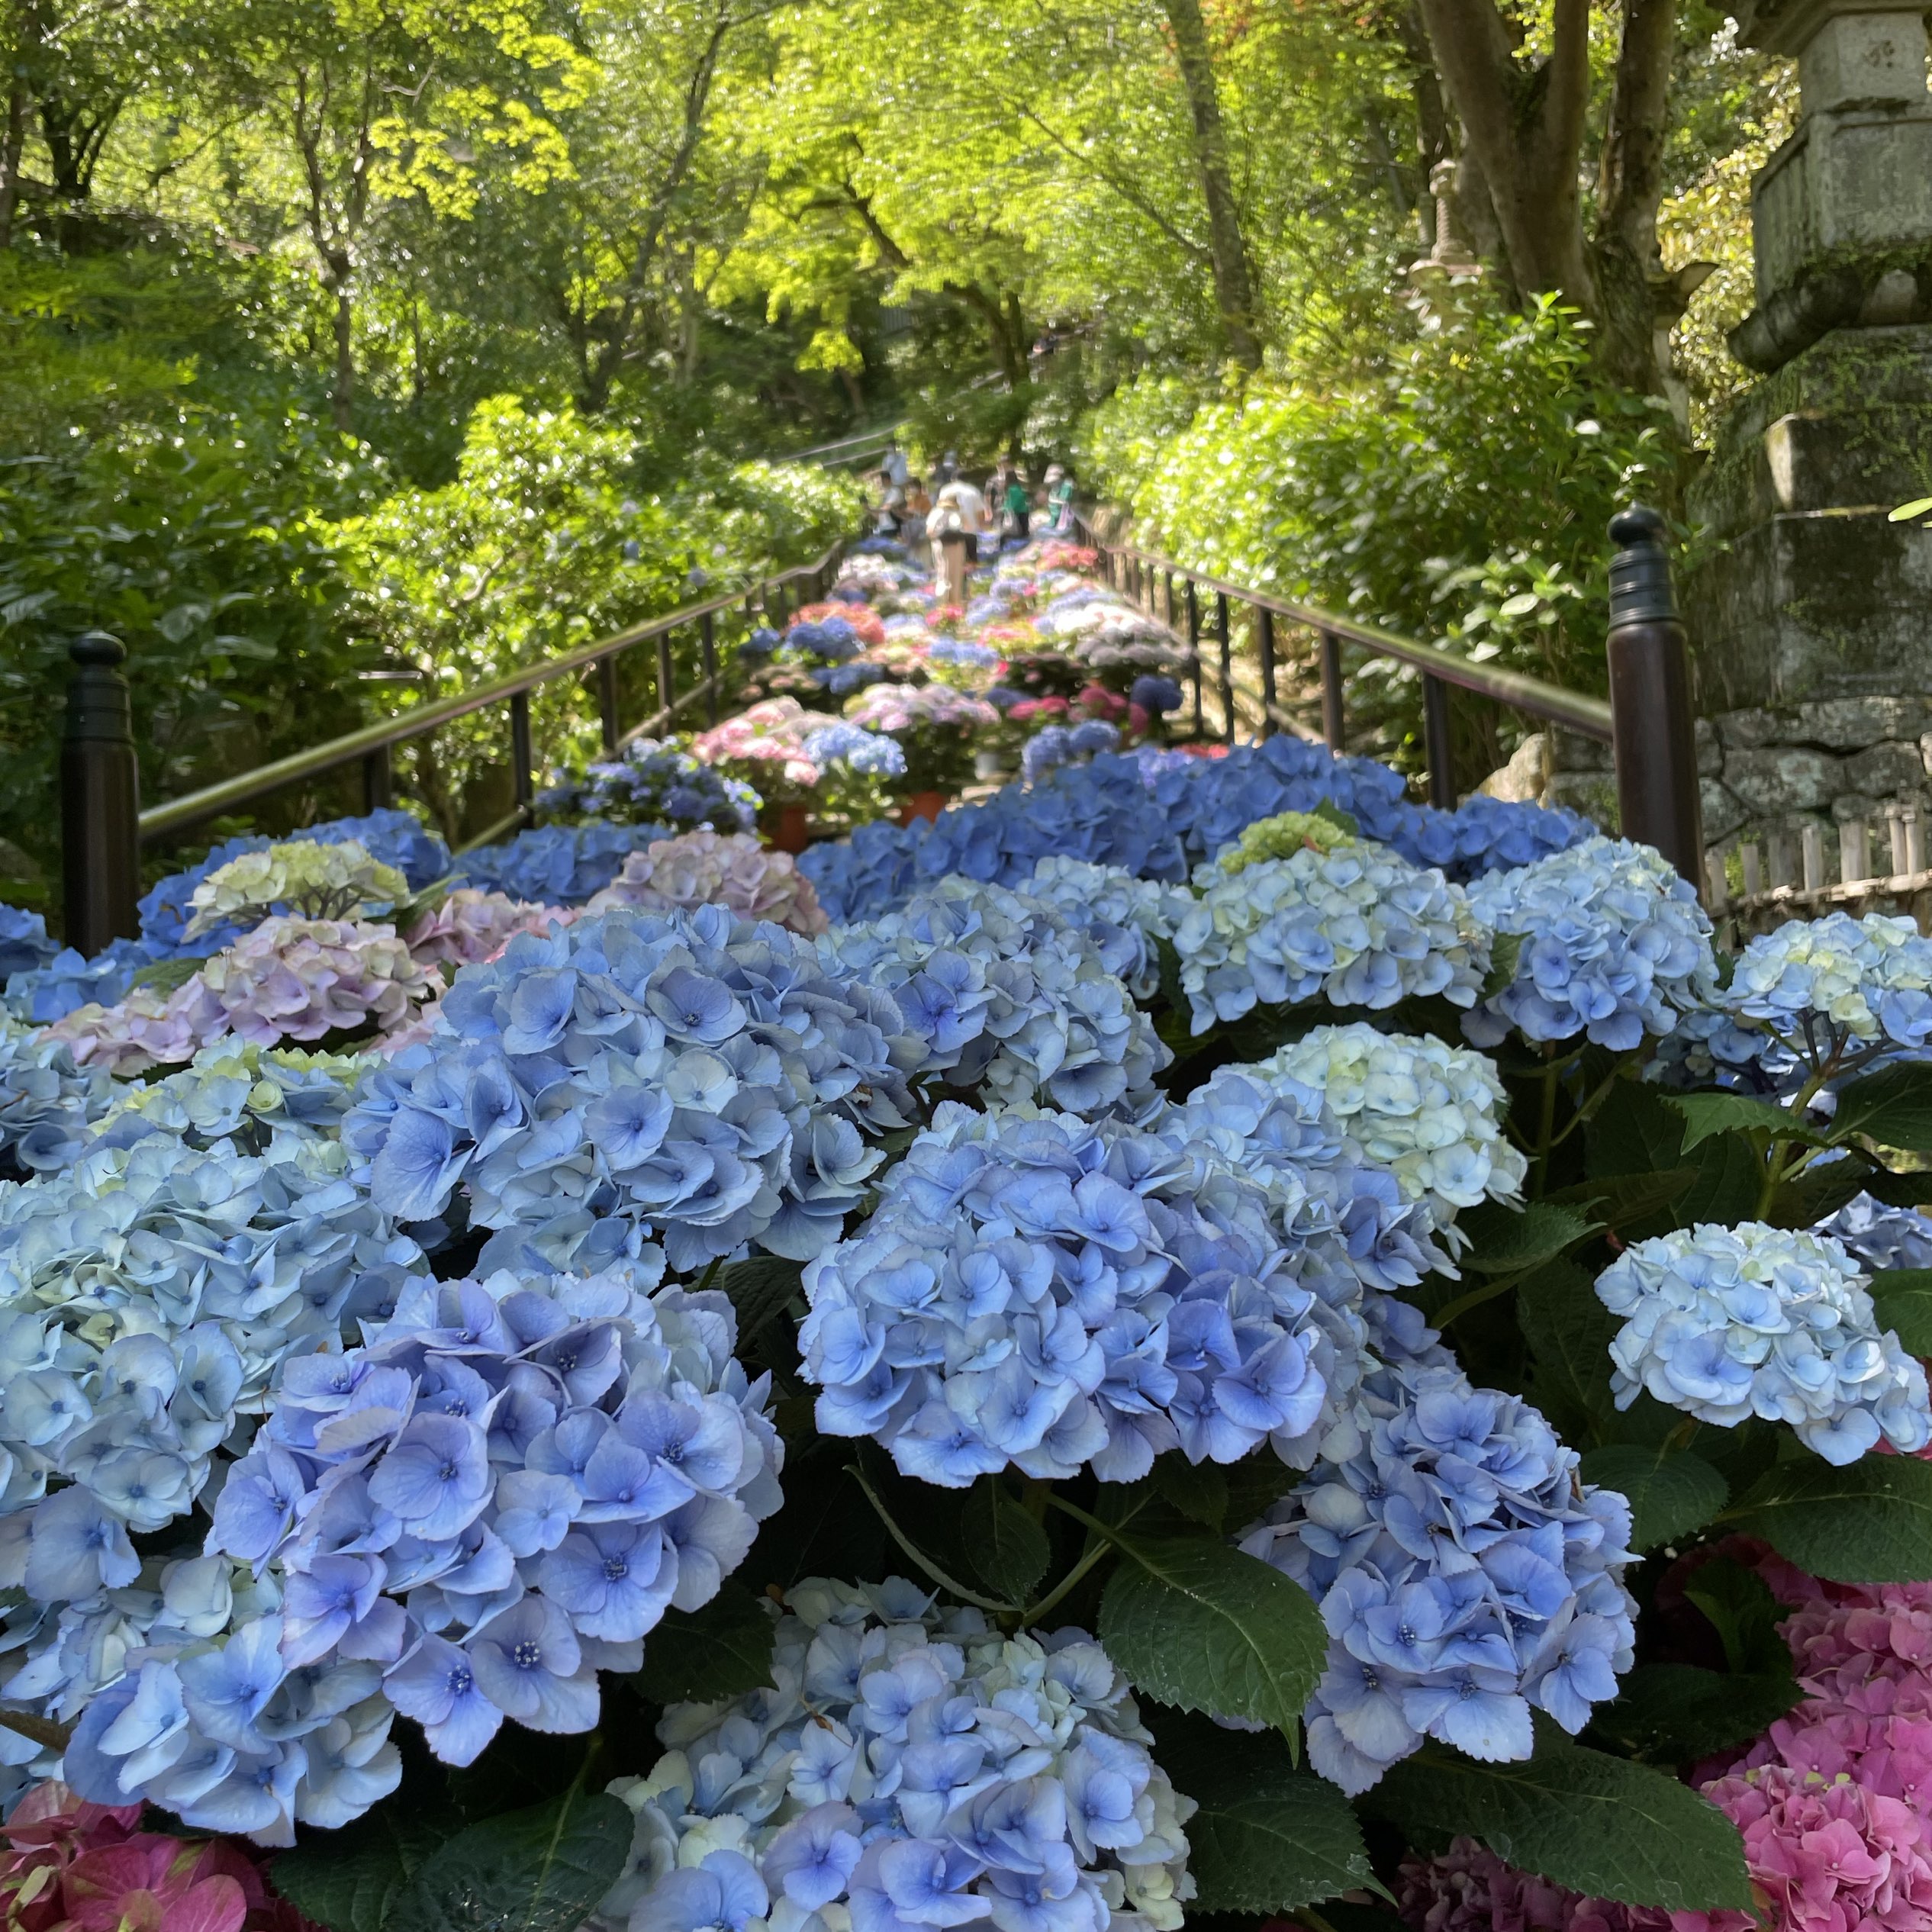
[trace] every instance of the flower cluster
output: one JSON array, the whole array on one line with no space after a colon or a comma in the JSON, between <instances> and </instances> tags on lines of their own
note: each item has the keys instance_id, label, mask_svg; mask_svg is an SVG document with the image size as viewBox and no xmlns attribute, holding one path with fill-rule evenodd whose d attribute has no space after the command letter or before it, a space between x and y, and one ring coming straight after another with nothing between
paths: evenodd
<instances>
[{"instance_id":1,"label":"flower cluster","mask_svg":"<svg viewBox=\"0 0 1932 1932\"><path fill-rule=\"evenodd\" d=\"M668 1751L649 1776L613 1786L637 1815L630 1868L603 1903L597 1922L658 1932L768 1922L775 1927L995 1924L1016 1932L1103 1932L1110 1922L1178 1932L1193 1890L1183 1826L1194 1809L1154 1761L1127 1682L1096 1643L1077 1629L1006 1637L974 1610L937 1608L926 1594L898 1579L872 1587L812 1580L794 1587L777 1628L771 1686L726 1705L672 1705L658 1727Z\"/></svg>"},{"instance_id":2,"label":"flower cluster","mask_svg":"<svg viewBox=\"0 0 1932 1932\"><path fill-rule=\"evenodd\" d=\"M556 816L571 816L615 823L641 823L667 827L674 830L749 831L762 800L750 786L725 775L674 743L644 738L632 741L619 756L591 763L582 771L559 771L537 801L539 810Z\"/></svg>"},{"instance_id":3,"label":"flower cluster","mask_svg":"<svg viewBox=\"0 0 1932 1932\"><path fill-rule=\"evenodd\" d=\"M1661 1908L1627 1906L1612 1901L1586 1898L1545 1878L1516 1869L1475 1840L1458 1837L1441 1855L1425 1860L1413 1853L1402 1862L1399 1872L1399 1906L1402 1921L1415 1932L1672 1932L1673 1915Z\"/></svg>"},{"instance_id":4,"label":"flower cluster","mask_svg":"<svg viewBox=\"0 0 1932 1932\"><path fill-rule=\"evenodd\" d=\"M76 1061L124 1074L190 1059L201 1046L231 1034L257 1045L394 1030L409 1024L423 1005L443 990L440 975L420 965L391 927L356 922L273 917L254 927L169 994L139 987L115 1008L82 1007L48 1030L46 1038L68 1044Z\"/></svg>"},{"instance_id":5,"label":"flower cluster","mask_svg":"<svg viewBox=\"0 0 1932 1932\"><path fill-rule=\"evenodd\" d=\"M641 1641L671 1607L693 1611L710 1600L751 1547L758 1521L778 1507L782 1446L768 1418L767 1382L751 1383L733 1356L737 1324L726 1296L652 1288L663 1260L648 1249L636 1262L588 1278L498 1274L484 1281L414 1279L360 1348L291 1364L269 1420L221 1491L209 1547L259 1569L272 1562L284 1584L277 1652L280 1674L373 1663L388 1701L421 1724L432 1751L453 1764L473 1762L507 1717L539 1731L587 1731L597 1718L597 1670L639 1668ZM88 1740L101 1757L133 1760L118 1734L135 1728L108 1721ZM124 1762L117 1780L124 1791L145 1782L138 1763Z\"/></svg>"},{"instance_id":6,"label":"flower cluster","mask_svg":"<svg viewBox=\"0 0 1932 1932\"><path fill-rule=\"evenodd\" d=\"M841 977L887 990L897 1000L906 1031L924 1042L920 1073L943 1074L949 1084L980 1087L1007 1105L1042 1100L1076 1113L1145 1115L1158 1104L1152 1080L1172 1057L1093 942L1069 924L1048 904L1026 896L954 878L878 922L838 929L821 942L821 954Z\"/></svg>"},{"instance_id":7,"label":"flower cluster","mask_svg":"<svg viewBox=\"0 0 1932 1932\"><path fill-rule=\"evenodd\" d=\"M459 882L517 900L559 906L581 906L612 881L629 855L670 835L670 828L658 824L619 825L595 822L578 826L550 825L528 830L504 845L472 848L462 855L457 865Z\"/></svg>"},{"instance_id":8,"label":"flower cluster","mask_svg":"<svg viewBox=\"0 0 1932 1932\"><path fill-rule=\"evenodd\" d=\"M838 765L845 765L857 773L888 778L903 776L906 768L904 750L893 738L845 721L833 721L811 733L803 740L805 758L822 770Z\"/></svg>"},{"instance_id":9,"label":"flower cluster","mask_svg":"<svg viewBox=\"0 0 1932 1932\"><path fill-rule=\"evenodd\" d=\"M889 994L827 974L809 942L710 906L687 915L607 912L549 935L520 935L496 961L462 969L444 1000L438 1032L370 1074L344 1128L345 1141L368 1162L373 1199L388 1212L412 1222L440 1214L461 1183L473 1223L565 1243L554 1267L569 1266L570 1241L620 1240L633 1222L658 1232L676 1268L701 1266L754 1240L774 1252L803 1260L833 1241L882 1155L867 1138L910 1124L913 1105L906 1079L921 1053Z\"/></svg>"},{"instance_id":10,"label":"flower cluster","mask_svg":"<svg viewBox=\"0 0 1932 1932\"><path fill-rule=\"evenodd\" d=\"M1042 859L1019 889L1025 896L1045 902L1093 942L1107 970L1125 980L1137 1000L1149 1000L1158 989L1160 980L1159 945L1171 940L1174 929L1193 902L1187 891L1151 880L1141 880L1120 868L1098 865L1077 858L1050 856Z\"/></svg>"},{"instance_id":11,"label":"flower cluster","mask_svg":"<svg viewBox=\"0 0 1932 1932\"><path fill-rule=\"evenodd\" d=\"M1024 746L1022 755L1022 773L1026 783L1038 783L1048 771L1077 760L1117 752L1122 745L1119 729L1110 721L1090 719L1069 726L1050 725L1038 731Z\"/></svg>"},{"instance_id":12,"label":"flower cluster","mask_svg":"<svg viewBox=\"0 0 1932 1932\"><path fill-rule=\"evenodd\" d=\"M50 964L60 949L47 933L43 916L0 903L0 982Z\"/></svg>"},{"instance_id":13,"label":"flower cluster","mask_svg":"<svg viewBox=\"0 0 1932 1932\"><path fill-rule=\"evenodd\" d=\"M1475 916L1496 933L1520 935L1521 945L1512 983L1464 1019L1465 1032L1480 1045L1498 1045L1512 1026L1532 1042L1565 1041L1582 1035L1592 1043L1623 1052L1671 1032L1681 1015L1707 1008L1718 992L1711 924L1693 890L1652 848L1598 836L1514 870L1492 872L1470 886L1468 902Z\"/></svg>"},{"instance_id":14,"label":"flower cluster","mask_svg":"<svg viewBox=\"0 0 1932 1932\"><path fill-rule=\"evenodd\" d=\"M1337 1006L1385 1008L1412 996L1440 994L1460 1006L1473 1004L1489 961L1487 936L1471 915L1463 894L1436 871L1414 868L1389 849L1357 841L1323 852L1302 847L1286 858L1261 860L1228 877L1209 867L1196 874L1199 898L1175 930L1174 942L1195 1034L1241 1018L1257 1005L1296 1003L1320 993Z\"/></svg>"},{"instance_id":15,"label":"flower cluster","mask_svg":"<svg viewBox=\"0 0 1932 1932\"><path fill-rule=\"evenodd\" d=\"M1789 1424L1805 1444L1833 1464L1850 1463L1885 1440L1900 1452L1915 1453L1932 1442L1932 1417L1925 1372L1889 1332L1880 1332L1859 1265L1831 1238L1748 1222L1731 1229L1706 1224L1634 1244L1597 1278L1597 1295L1624 1323L1611 1348L1612 1386L1618 1407L1628 1407L1641 1391L1714 1425L1731 1428L1753 1415Z\"/></svg>"},{"instance_id":16,"label":"flower cluster","mask_svg":"<svg viewBox=\"0 0 1932 1932\"><path fill-rule=\"evenodd\" d=\"M1739 957L1721 1003L1728 1022L1711 1035L1710 1048L1718 1061L1738 1065L1757 1062L1774 1077L1797 1068L1814 1074L1841 1069L1848 1060L1896 1049L1918 1052L1932 1040L1932 945L1908 917L1872 914L1860 919L1836 912L1819 919L1789 922L1771 933L1752 939Z\"/></svg>"},{"instance_id":17,"label":"flower cluster","mask_svg":"<svg viewBox=\"0 0 1932 1932\"><path fill-rule=\"evenodd\" d=\"M1538 1412L1515 1396L1475 1388L1435 1350L1418 1360L1397 1359L1364 1383L1370 1422L1360 1451L1339 1463L1325 1463L1241 1539L1241 1546L1299 1583L1319 1604L1330 1638L1327 1666L1306 1710L1309 1757L1315 1769L1352 1794L1367 1789L1430 1736L1484 1761L1518 1761L1532 1754L1532 1706L1576 1733L1633 1660L1634 1605L1621 1581L1630 1530L1629 1508L1621 1495L1579 1483L1576 1454L1563 1446Z\"/></svg>"},{"instance_id":18,"label":"flower cluster","mask_svg":"<svg viewBox=\"0 0 1932 1932\"><path fill-rule=\"evenodd\" d=\"M24 1029L0 1015L0 1159L27 1173L55 1171L70 1164L85 1141L88 1126L108 1105L111 1087L105 1068L77 1065L69 1046Z\"/></svg>"},{"instance_id":19,"label":"flower cluster","mask_svg":"<svg viewBox=\"0 0 1932 1932\"><path fill-rule=\"evenodd\" d=\"M955 1488L1013 1464L1035 1477L1066 1477L1090 1467L1104 1481L1135 1480L1162 1451L1178 1447L1190 1460L1233 1461L1270 1440L1285 1460L1306 1463L1330 1425L1354 1365L1338 1364L1321 1297L1296 1276L1264 1191L1187 1145L1129 1129L1098 1127L1062 1114L991 1114L946 1103L884 1180L878 1207L861 1232L813 1262L804 1277L810 1312L800 1330L806 1377L819 1386L816 1425L826 1435L873 1437L910 1477Z\"/></svg>"},{"instance_id":20,"label":"flower cluster","mask_svg":"<svg viewBox=\"0 0 1932 1932\"><path fill-rule=\"evenodd\" d=\"M878 684L870 687L848 702L845 710L848 721L873 731L894 733L911 731L921 727L951 728L968 732L998 724L998 713L982 700L961 692L942 683L923 685Z\"/></svg>"},{"instance_id":21,"label":"flower cluster","mask_svg":"<svg viewBox=\"0 0 1932 1932\"><path fill-rule=\"evenodd\" d=\"M706 763L741 762L771 775L765 784L782 784L809 789L819 781L819 768L805 754L804 739L826 722L821 714L807 712L794 697L782 696L762 701L700 735L693 742L695 755Z\"/></svg>"},{"instance_id":22,"label":"flower cluster","mask_svg":"<svg viewBox=\"0 0 1932 1932\"><path fill-rule=\"evenodd\" d=\"M1487 1199L1518 1201L1528 1164L1499 1124L1508 1097L1493 1064L1485 1056L1428 1036L1385 1034L1364 1023L1316 1028L1264 1061L1238 1070L1264 1084L1284 1081L1319 1092L1347 1137L1344 1147L1353 1159L1374 1163L1394 1174L1406 1199L1428 1200L1438 1228L1451 1229L1457 1212Z\"/></svg>"},{"instance_id":23,"label":"flower cluster","mask_svg":"<svg viewBox=\"0 0 1932 1932\"><path fill-rule=\"evenodd\" d=\"M1357 834L1338 818L1319 813L1287 812L1257 821L1246 827L1234 843L1216 854L1209 869L1220 877L1232 877L1251 865L1267 861L1286 858L1304 849L1325 853L1357 842Z\"/></svg>"},{"instance_id":24,"label":"flower cluster","mask_svg":"<svg viewBox=\"0 0 1932 1932\"><path fill-rule=\"evenodd\" d=\"M194 867L161 880L140 902L141 938L152 958L201 956L231 941L238 933L213 929L192 943L185 939L185 928L193 913L193 894L206 878L240 856L267 850L271 840L259 835L233 838L215 846ZM378 863L401 873L411 894L420 893L450 871L452 860L447 848L410 813L394 808L385 808L363 816L330 821L303 831L302 842L320 844L354 842Z\"/></svg>"},{"instance_id":25,"label":"flower cluster","mask_svg":"<svg viewBox=\"0 0 1932 1932\"><path fill-rule=\"evenodd\" d=\"M744 919L770 922L808 935L823 932L828 924L810 882L800 874L790 855L765 850L755 837L700 830L659 842L629 856L617 878L591 900L588 911L594 914L618 908L662 913L710 904L723 906Z\"/></svg>"},{"instance_id":26,"label":"flower cluster","mask_svg":"<svg viewBox=\"0 0 1932 1932\"><path fill-rule=\"evenodd\" d=\"M206 876L194 889L184 938L191 941L224 927L246 931L277 911L314 921L346 919L365 912L389 910L407 895L407 884L400 871L378 861L360 845L351 841L324 843L304 839L271 845L262 850L241 855Z\"/></svg>"},{"instance_id":27,"label":"flower cluster","mask_svg":"<svg viewBox=\"0 0 1932 1932\"><path fill-rule=\"evenodd\" d=\"M56 1779L39 1785L11 1811L1 1833L8 1846L0 1855L0 1908L8 1925L38 1932L105 1932L108 1927L143 1932L316 1932L311 1922L269 1892L259 1863L236 1844L221 1840L186 1841L168 1834L140 1831L142 1805L104 1806L88 1802Z\"/></svg>"},{"instance_id":28,"label":"flower cluster","mask_svg":"<svg viewBox=\"0 0 1932 1932\"><path fill-rule=\"evenodd\" d=\"M552 922L568 923L573 913L555 906L515 900L502 893L463 886L446 894L439 902L423 910L405 931L404 942L411 955L420 964L456 968L491 958L520 932L545 930Z\"/></svg>"},{"instance_id":29,"label":"flower cluster","mask_svg":"<svg viewBox=\"0 0 1932 1932\"><path fill-rule=\"evenodd\" d=\"M14 974L5 984L5 1007L10 1015L36 1026L54 1023L82 1006L93 1003L108 1006L118 1003L133 989L137 974L156 963L150 948L141 942L117 939L89 960L72 948L62 948L50 961Z\"/></svg>"},{"instance_id":30,"label":"flower cluster","mask_svg":"<svg viewBox=\"0 0 1932 1932\"><path fill-rule=\"evenodd\" d=\"M1820 1224L1814 1232L1834 1238L1863 1267L1869 1270L1932 1268L1932 1219L1918 1209L1886 1206L1863 1192Z\"/></svg>"},{"instance_id":31,"label":"flower cluster","mask_svg":"<svg viewBox=\"0 0 1932 1932\"><path fill-rule=\"evenodd\" d=\"M164 1077L119 1086L93 1127L92 1140L125 1147L159 1129L203 1151L225 1141L238 1153L277 1153L291 1139L333 1141L352 1100L354 1084L369 1062L362 1057L293 1048L266 1048L228 1038L201 1048L187 1067Z\"/></svg>"}]
</instances>

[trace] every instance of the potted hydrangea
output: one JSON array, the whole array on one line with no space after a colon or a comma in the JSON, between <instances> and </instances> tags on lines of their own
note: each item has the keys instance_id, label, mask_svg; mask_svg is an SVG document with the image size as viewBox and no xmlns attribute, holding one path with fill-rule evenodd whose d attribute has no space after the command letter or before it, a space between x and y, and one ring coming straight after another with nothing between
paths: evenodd
<instances>
[{"instance_id":1,"label":"potted hydrangea","mask_svg":"<svg viewBox=\"0 0 1932 1932\"><path fill-rule=\"evenodd\" d=\"M1000 714L989 703L941 684L919 686L876 685L858 694L845 707L848 721L896 739L903 752L906 768L900 781L901 824L936 818L953 795L968 782L972 773L975 736L1000 726Z\"/></svg>"}]
</instances>

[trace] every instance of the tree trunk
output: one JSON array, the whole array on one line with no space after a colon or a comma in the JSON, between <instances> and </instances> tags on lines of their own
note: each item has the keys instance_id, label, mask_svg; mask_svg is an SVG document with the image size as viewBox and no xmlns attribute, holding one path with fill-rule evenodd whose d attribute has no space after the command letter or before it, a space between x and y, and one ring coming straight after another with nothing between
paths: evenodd
<instances>
[{"instance_id":1,"label":"tree trunk","mask_svg":"<svg viewBox=\"0 0 1932 1932\"><path fill-rule=\"evenodd\" d=\"M1243 368L1258 369L1261 359L1259 320L1252 272L1232 184L1210 47L1199 0L1163 0L1193 123L1195 155L1208 217L1210 259L1216 301L1228 354Z\"/></svg>"},{"instance_id":2,"label":"tree trunk","mask_svg":"<svg viewBox=\"0 0 1932 1932\"><path fill-rule=\"evenodd\" d=\"M26 79L17 72L9 90L5 126L0 132L0 250L10 246L20 194L20 176L29 99Z\"/></svg>"},{"instance_id":3,"label":"tree trunk","mask_svg":"<svg viewBox=\"0 0 1932 1932\"><path fill-rule=\"evenodd\" d=\"M1675 0L1624 0L1623 29L1599 169L1598 219L1591 250L1598 304L1598 361L1617 382L1640 392L1668 394L1676 383L1666 332L1674 317L1659 301L1667 291L1656 227L1663 190L1670 69L1675 42Z\"/></svg>"},{"instance_id":4,"label":"tree trunk","mask_svg":"<svg viewBox=\"0 0 1932 1932\"><path fill-rule=\"evenodd\" d=\"M332 275L335 298L333 328L335 352L331 399L334 427L345 433L353 433L353 406L356 377L353 339L353 301L346 265L339 278Z\"/></svg>"},{"instance_id":5,"label":"tree trunk","mask_svg":"<svg viewBox=\"0 0 1932 1932\"><path fill-rule=\"evenodd\" d=\"M1438 72L1463 128L1467 146L1485 179L1512 279L1525 293L1555 292L1590 315L1596 311L1596 294L1583 247L1578 172L1589 96L1588 34L1589 0L1554 0L1551 52L1534 67L1518 63L1513 33L1492 0L1419 0Z\"/></svg>"}]
</instances>

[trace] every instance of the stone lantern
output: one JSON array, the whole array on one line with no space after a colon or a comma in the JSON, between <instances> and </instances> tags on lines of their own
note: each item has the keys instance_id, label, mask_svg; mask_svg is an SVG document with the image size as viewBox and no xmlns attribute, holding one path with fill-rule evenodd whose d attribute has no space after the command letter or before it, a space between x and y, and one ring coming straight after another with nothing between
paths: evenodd
<instances>
[{"instance_id":1,"label":"stone lantern","mask_svg":"<svg viewBox=\"0 0 1932 1932\"><path fill-rule=\"evenodd\" d=\"M1730 336L1734 354L1765 378L1734 407L1690 503L1722 543L1685 586L1704 736L1705 816L1709 836L1833 811L1842 818L1923 791L1932 731L1932 530L1889 517L1895 507L1932 494L1932 109L1923 7L1882 0L1745 0L1738 22L1748 43L1797 59L1802 118L1753 186L1756 306Z\"/></svg>"}]
</instances>

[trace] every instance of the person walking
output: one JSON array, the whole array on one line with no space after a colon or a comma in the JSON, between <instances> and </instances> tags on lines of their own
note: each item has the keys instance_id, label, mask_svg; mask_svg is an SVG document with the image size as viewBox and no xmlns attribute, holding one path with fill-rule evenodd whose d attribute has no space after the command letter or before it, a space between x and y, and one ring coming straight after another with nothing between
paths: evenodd
<instances>
[{"instance_id":1,"label":"person walking","mask_svg":"<svg viewBox=\"0 0 1932 1932\"><path fill-rule=\"evenodd\" d=\"M965 552L968 568L976 566L980 560L980 538L992 533L987 497L969 479L961 476L946 487L955 493L961 515L961 527L967 538Z\"/></svg>"},{"instance_id":2,"label":"person walking","mask_svg":"<svg viewBox=\"0 0 1932 1932\"><path fill-rule=\"evenodd\" d=\"M1071 478L1062 465L1051 465L1045 473L1048 507L1050 514L1049 533L1061 536L1070 534L1072 526L1074 486Z\"/></svg>"},{"instance_id":3,"label":"person walking","mask_svg":"<svg viewBox=\"0 0 1932 1932\"><path fill-rule=\"evenodd\" d=\"M1022 478L1017 471L1009 472L1003 501L1006 535L1023 546L1029 536L1032 504L1030 494Z\"/></svg>"}]
</instances>

